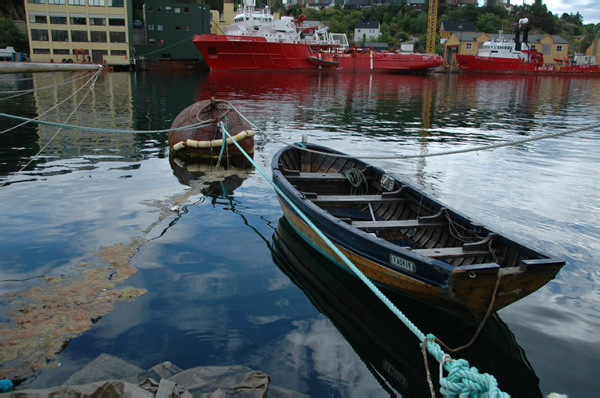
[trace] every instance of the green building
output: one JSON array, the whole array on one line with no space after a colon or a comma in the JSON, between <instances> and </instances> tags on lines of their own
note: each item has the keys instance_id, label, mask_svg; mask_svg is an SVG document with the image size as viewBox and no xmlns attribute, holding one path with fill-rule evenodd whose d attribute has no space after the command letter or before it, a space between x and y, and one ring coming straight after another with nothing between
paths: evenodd
<instances>
[{"instance_id":1,"label":"green building","mask_svg":"<svg viewBox=\"0 0 600 398\"><path fill-rule=\"evenodd\" d=\"M170 2L163 0L147 0L143 7L144 21L134 21L133 25L134 35L133 40L136 63L137 67L143 69L201 69L206 68L206 63L192 41L194 34L210 33L210 23L211 19L210 6L192 1L181 0Z\"/></svg>"}]
</instances>

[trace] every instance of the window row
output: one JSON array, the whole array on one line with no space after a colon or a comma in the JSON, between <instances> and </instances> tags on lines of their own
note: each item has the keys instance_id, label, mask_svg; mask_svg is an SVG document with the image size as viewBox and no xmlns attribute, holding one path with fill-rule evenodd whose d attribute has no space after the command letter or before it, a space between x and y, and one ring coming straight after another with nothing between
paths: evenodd
<instances>
[{"instance_id":1,"label":"window row","mask_svg":"<svg viewBox=\"0 0 600 398\"><path fill-rule=\"evenodd\" d=\"M183 11L184 14L188 14L190 12L190 8L188 7L183 7L183 9L181 7L161 6L156 6L156 8L153 6L148 6L146 10L150 13L156 12L157 13L180 13Z\"/></svg>"},{"instance_id":2,"label":"window row","mask_svg":"<svg viewBox=\"0 0 600 398\"><path fill-rule=\"evenodd\" d=\"M124 7L124 0L68 0L68 5L77 6L85 6L86 4L89 6L97 6L120 7ZM54 5L67 5L67 0L47 0L47 4ZM28 3L33 4L45 4L46 0L27 0Z\"/></svg>"},{"instance_id":3,"label":"window row","mask_svg":"<svg viewBox=\"0 0 600 398\"><path fill-rule=\"evenodd\" d=\"M52 53L56 55L70 55L71 51L68 49L53 49ZM127 51L125 50L110 50L110 56L127 56ZM34 48L33 51L34 54L50 54L51 50L46 48ZM83 51L85 55L89 55L89 50L85 49ZM76 55L74 51L73 50L73 55Z\"/></svg>"},{"instance_id":4,"label":"window row","mask_svg":"<svg viewBox=\"0 0 600 398\"><path fill-rule=\"evenodd\" d=\"M156 29L158 31L162 31L164 30L164 26L161 24L153 25L155 24L148 24L147 29L148 27L148 31L152 31ZM177 31L183 30L184 31L188 31L190 30L190 26L188 25L181 26L179 25L175 25L174 29Z\"/></svg>"},{"instance_id":5,"label":"window row","mask_svg":"<svg viewBox=\"0 0 600 398\"><path fill-rule=\"evenodd\" d=\"M126 36L125 32L108 32L102 31L92 31L90 32L86 31L70 30L70 42L107 42L107 38L112 43L126 43ZM51 30L51 37L53 42L69 42L69 31L65 30ZM31 41L49 41L49 37L48 30L42 29L31 29Z\"/></svg>"},{"instance_id":6,"label":"window row","mask_svg":"<svg viewBox=\"0 0 600 398\"><path fill-rule=\"evenodd\" d=\"M89 16L83 14L69 14L69 20L66 13L59 13L51 12L49 16L50 24L67 24L67 19L71 25L88 25L88 16L89 18L89 25L100 26L106 26L106 15L98 14L89 14ZM34 11L29 13L29 23L48 23L47 15L43 12L38 12ZM108 26L125 26L125 19L124 15L108 15Z\"/></svg>"}]
</instances>

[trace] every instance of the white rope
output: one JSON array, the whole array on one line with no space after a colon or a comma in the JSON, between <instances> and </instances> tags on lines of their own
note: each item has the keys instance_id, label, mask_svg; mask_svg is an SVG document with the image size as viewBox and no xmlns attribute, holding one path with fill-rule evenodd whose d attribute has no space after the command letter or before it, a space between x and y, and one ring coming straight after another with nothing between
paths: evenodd
<instances>
[{"instance_id":1,"label":"white rope","mask_svg":"<svg viewBox=\"0 0 600 398\"><path fill-rule=\"evenodd\" d=\"M66 123L77 111L87 97L89 93L93 90L95 83L101 73L101 69L94 74L93 79L88 80L85 85L75 92L69 97L54 107L49 109L46 113L52 109L63 103L74 95L78 92L89 83L89 88L82 98L65 120ZM30 158L28 162L19 169L16 173L9 177L3 182L2 187L8 184L12 179L18 175L36 159L39 157L39 156L49 145L62 130L60 126L54 134L33 157Z\"/></svg>"},{"instance_id":2,"label":"white rope","mask_svg":"<svg viewBox=\"0 0 600 398\"><path fill-rule=\"evenodd\" d=\"M33 89L24 90L6 91L0 91L0 94L5 94L18 93L9 97L0 98L0 102L1 101L17 97L26 94L41 90L58 87L62 85L68 84L85 78L93 74L87 71L85 75L67 79L61 82L54 84Z\"/></svg>"},{"instance_id":3,"label":"white rope","mask_svg":"<svg viewBox=\"0 0 600 398\"><path fill-rule=\"evenodd\" d=\"M95 72L93 76L84 83L81 87L76 90L69 96L62 101L58 103L41 114L32 119L29 119L20 124L16 125L5 130L0 132L0 134L3 134L13 130L22 126L45 115L47 113L58 107L74 96L80 91L93 81L92 86L98 78L102 70L100 69Z\"/></svg>"}]
</instances>

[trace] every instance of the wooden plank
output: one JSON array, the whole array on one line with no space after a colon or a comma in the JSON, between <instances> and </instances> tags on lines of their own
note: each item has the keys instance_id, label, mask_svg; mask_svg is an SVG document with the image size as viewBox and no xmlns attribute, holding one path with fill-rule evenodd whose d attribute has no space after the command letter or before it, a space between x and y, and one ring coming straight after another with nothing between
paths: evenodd
<instances>
[{"instance_id":1,"label":"wooden plank","mask_svg":"<svg viewBox=\"0 0 600 398\"><path fill-rule=\"evenodd\" d=\"M289 180L290 182L298 180L327 181L325 180L340 181L347 181L347 177L341 173L319 173L305 172L301 172L296 174L290 175L285 175L285 178ZM373 177L365 177L369 180L373 180Z\"/></svg>"},{"instance_id":2,"label":"wooden plank","mask_svg":"<svg viewBox=\"0 0 600 398\"><path fill-rule=\"evenodd\" d=\"M413 249L412 252L426 256L432 258L444 258L467 257L472 257L485 256L491 254L486 250L465 250L461 247L449 247L445 248L419 249Z\"/></svg>"},{"instance_id":3,"label":"wooden plank","mask_svg":"<svg viewBox=\"0 0 600 398\"><path fill-rule=\"evenodd\" d=\"M397 202L406 201L407 199L395 197L386 196L378 195L318 195L317 197L310 199L315 203L365 203L388 202Z\"/></svg>"},{"instance_id":4,"label":"wooden plank","mask_svg":"<svg viewBox=\"0 0 600 398\"><path fill-rule=\"evenodd\" d=\"M360 229L391 229L414 228L437 227L445 225L447 223L440 221L421 221L417 219L412 219L410 220L399 220L377 221L357 221L352 223L353 226Z\"/></svg>"}]
</instances>

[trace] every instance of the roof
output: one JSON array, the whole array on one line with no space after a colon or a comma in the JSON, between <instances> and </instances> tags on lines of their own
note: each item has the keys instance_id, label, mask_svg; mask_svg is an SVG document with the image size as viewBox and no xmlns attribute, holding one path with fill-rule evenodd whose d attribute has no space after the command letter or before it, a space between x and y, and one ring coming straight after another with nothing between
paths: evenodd
<instances>
[{"instance_id":1,"label":"roof","mask_svg":"<svg viewBox=\"0 0 600 398\"><path fill-rule=\"evenodd\" d=\"M454 32L452 34L459 38L460 41L477 41L477 37L481 35L481 33L465 32Z\"/></svg>"},{"instance_id":2,"label":"roof","mask_svg":"<svg viewBox=\"0 0 600 398\"><path fill-rule=\"evenodd\" d=\"M442 23L442 27L444 31L451 32L476 32L476 27L475 23L471 22L460 22L446 21Z\"/></svg>"},{"instance_id":3,"label":"roof","mask_svg":"<svg viewBox=\"0 0 600 398\"><path fill-rule=\"evenodd\" d=\"M528 37L528 43L538 43L548 35L546 34L529 34ZM558 35L549 35L553 40L553 44L568 44L568 41ZM513 35L503 34L504 40L510 41L514 41ZM498 40L499 36L498 34L489 34L490 40ZM465 35L463 35L463 41L464 39ZM522 40L522 35L521 38Z\"/></svg>"},{"instance_id":4,"label":"roof","mask_svg":"<svg viewBox=\"0 0 600 398\"><path fill-rule=\"evenodd\" d=\"M355 25L355 29L379 29L381 24L377 21L357 21Z\"/></svg>"}]
</instances>

